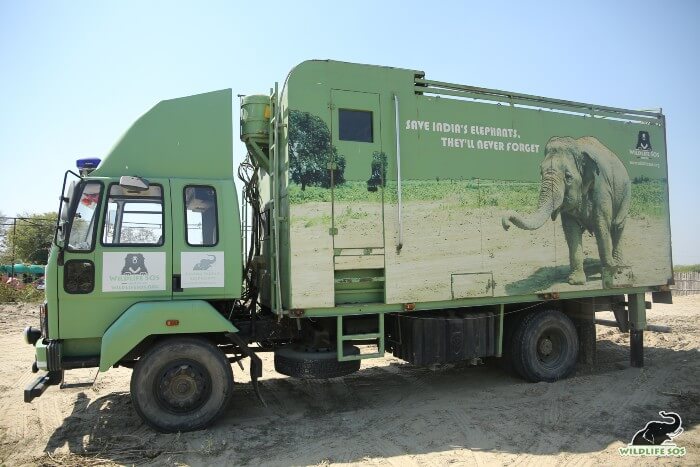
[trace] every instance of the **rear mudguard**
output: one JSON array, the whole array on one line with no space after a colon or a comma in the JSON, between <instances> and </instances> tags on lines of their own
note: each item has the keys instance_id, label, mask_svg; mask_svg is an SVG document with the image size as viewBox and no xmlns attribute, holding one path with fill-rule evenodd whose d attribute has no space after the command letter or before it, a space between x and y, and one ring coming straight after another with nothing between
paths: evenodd
<instances>
[{"instance_id":1,"label":"rear mudguard","mask_svg":"<svg viewBox=\"0 0 700 467\"><path fill-rule=\"evenodd\" d=\"M235 333L239 330L206 301L197 300L187 301L167 301L141 302L133 305L124 312L107 330L102 338L99 371L106 371L115 364L144 339L149 336L156 335L188 334L199 333Z\"/></svg>"}]
</instances>

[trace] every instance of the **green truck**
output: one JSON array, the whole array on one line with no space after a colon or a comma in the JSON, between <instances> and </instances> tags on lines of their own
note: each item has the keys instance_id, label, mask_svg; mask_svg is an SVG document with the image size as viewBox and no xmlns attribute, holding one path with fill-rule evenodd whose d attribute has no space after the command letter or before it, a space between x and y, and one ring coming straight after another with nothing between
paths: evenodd
<instances>
[{"instance_id":1,"label":"green truck","mask_svg":"<svg viewBox=\"0 0 700 467\"><path fill-rule=\"evenodd\" d=\"M136 412L153 428L167 432L200 429L212 423L234 397L231 364L248 358L255 393L263 370L259 352L273 352L276 372L298 378L332 378L358 371L362 360L389 353L417 366L498 358L526 381L553 381L570 376L578 363L595 361L595 312L613 310L618 328L631 333L631 365L642 366L647 292L655 302L671 302L672 272L664 115L659 111L634 111L429 80L421 71L329 61L304 61L267 95L241 96L240 136L248 153L238 172L242 185L234 184L232 91L225 90L160 102L135 122L103 160L78 160L79 172L66 171L54 244L46 271L46 299L40 310L40 326L25 329L24 340L35 346L37 379L24 390L27 403L61 381L65 370L94 367L104 372L115 366L132 368L131 392Z\"/></svg>"}]
</instances>

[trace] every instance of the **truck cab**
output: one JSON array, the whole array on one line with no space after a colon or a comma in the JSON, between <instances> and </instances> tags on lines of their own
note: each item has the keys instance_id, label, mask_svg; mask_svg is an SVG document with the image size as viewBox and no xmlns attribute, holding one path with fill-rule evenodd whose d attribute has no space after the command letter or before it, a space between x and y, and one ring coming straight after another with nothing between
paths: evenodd
<instances>
[{"instance_id":1,"label":"truck cab","mask_svg":"<svg viewBox=\"0 0 700 467\"><path fill-rule=\"evenodd\" d=\"M130 365L158 340L170 335L235 332L236 328L220 311L242 295L242 260L238 197L232 176L231 147L231 91L222 91L160 103L137 121L103 161L78 160L79 174L69 170L65 176L55 240L50 253L46 283L46 301L41 308L41 326L25 331L25 338L36 346L36 360L33 369L49 372L24 395L29 400L43 392L47 385L59 382L65 369L96 366L104 372L115 364Z\"/></svg>"}]
</instances>

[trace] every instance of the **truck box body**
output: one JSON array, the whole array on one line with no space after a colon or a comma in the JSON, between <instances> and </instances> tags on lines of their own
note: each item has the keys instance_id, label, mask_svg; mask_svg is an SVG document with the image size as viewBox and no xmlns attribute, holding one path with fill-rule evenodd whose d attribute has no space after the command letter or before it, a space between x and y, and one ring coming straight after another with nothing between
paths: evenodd
<instances>
[{"instance_id":1,"label":"truck box body","mask_svg":"<svg viewBox=\"0 0 700 467\"><path fill-rule=\"evenodd\" d=\"M280 180L280 250L282 301L284 309L328 309L340 305L376 303L388 304L442 302L446 305L513 301L548 293L580 292L610 295L616 289L669 284L672 276L664 119L661 114L598 107L426 81L418 71L326 61L300 63L290 74L280 101L284 120L282 166ZM558 159L570 158L572 175L581 185L577 188L560 179L569 207L578 195L579 211L560 207L538 229L503 228L511 214L532 215L540 205L544 156L548 147L560 152ZM608 208L608 235L620 237L615 266L604 281L595 225L586 222ZM578 223L584 236L578 254L583 256L584 281L570 281L570 251L562 224L561 213ZM593 189L610 194L608 201L596 198Z\"/></svg>"}]
</instances>

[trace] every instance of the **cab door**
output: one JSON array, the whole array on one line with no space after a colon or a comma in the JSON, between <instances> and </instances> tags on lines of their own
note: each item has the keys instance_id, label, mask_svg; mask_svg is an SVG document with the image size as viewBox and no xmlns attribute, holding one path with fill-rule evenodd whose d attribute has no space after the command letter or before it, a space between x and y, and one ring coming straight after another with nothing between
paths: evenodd
<instances>
[{"instance_id":1,"label":"cab door","mask_svg":"<svg viewBox=\"0 0 700 467\"><path fill-rule=\"evenodd\" d=\"M71 204L73 214L69 236L64 245L63 260L58 267L59 334L61 339L102 337L106 329L130 306L141 301L166 300L171 298L171 263L172 239L170 229L170 190L167 180L150 179L150 185L146 190L132 191L119 185L117 180L91 180L81 182Z\"/></svg>"},{"instance_id":2,"label":"cab door","mask_svg":"<svg viewBox=\"0 0 700 467\"><path fill-rule=\"evenodd\" d=\"M210 299L239 297L241 290L240 229L235 189L231 181L171 179L172 214L173 222L173 299Z\"/></svg>"}]
</instances>

